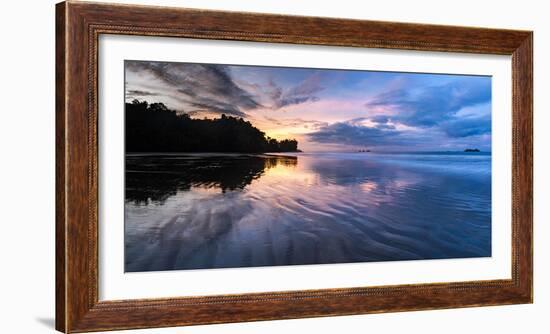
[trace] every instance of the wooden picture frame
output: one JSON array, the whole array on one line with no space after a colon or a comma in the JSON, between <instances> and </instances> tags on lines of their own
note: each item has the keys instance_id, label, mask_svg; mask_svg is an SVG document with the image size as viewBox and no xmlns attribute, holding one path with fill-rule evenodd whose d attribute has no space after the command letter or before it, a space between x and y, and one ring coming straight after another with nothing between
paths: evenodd
<instances>
[{"instance_id":1,"label":"wooden picture frame","mask_svg":"<svg viewBox=\"0 0 550 334\"><path fill-rule=\"evenodd\" d=\"M512 304L533 302L532 199L533 177L533 32L523 31L307 17L106 4L66 1L56 6L56 329L65 332L77 332L280 319ZM196 297L111 301L98 301L98 140L97 105L98 37L102 34L184 37L203 39L253 41L373 48L512 55L512 204L512 278L496 280L331 289Z\"/></svg>"}]
</instances>

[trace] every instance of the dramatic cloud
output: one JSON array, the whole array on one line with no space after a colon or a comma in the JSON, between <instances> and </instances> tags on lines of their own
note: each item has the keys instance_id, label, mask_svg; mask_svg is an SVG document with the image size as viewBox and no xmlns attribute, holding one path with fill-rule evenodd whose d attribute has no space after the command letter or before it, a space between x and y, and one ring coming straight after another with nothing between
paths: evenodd
<instances>
[{"instance_id":1,"label":"dramatic cloud","mask_svg":"<svg viewBox=\"0 0 550 334\"><path fill-rule=\"evenodd\" d=\"M334 123L320 128L314 132L307 134L308 141L329 145L337 145L350 148L367 148L377 150L402 151L447 150L461 150L465 148L474 147L484 150L490 150L490 135L486 137L484 128L473 120L466 120L446 123L441 129L433 127L428 131L419 131L399 130L395 125L387 123L383 124L375 124L370 126L362 125L360 120L349 120L349 121ZM446 131L454 133L450 138Z\"/></svg>"},{"instance_id":2,"label":"dramatic cloud","mask_svg":"<svg viewBox=\"0 0 550 334\"><path fill-rule=\"evenodd\" d=\"M195 109L203 110L209 112L230 114L240 116L245 116L244 110L250 110L261 106L252 95L237 85L231 77L229 67L224 65L158 62L126 61L126 70L142 77L152 77L159 80L165 84L169 90L168 95L182 103L185 107L194 109L185 111L197 111ZM159 92L148 92L149 94L140 96L150 96Z\"/></svg>"},{"instance_id":3,"label":"dramatic cloud","mask_svg":"<svg viewBox=\"0 0 550 334\"><path fill-rule=\"evenodd\" d=\"M147 91L139 90L128 90L126 95L129 97L140 97L153 96L157 96L160 94L156 93Z\"/></svg>"},{"instance_id":4,"label":"dramatic cloud","mask_svg":"<svg viewBox=\"0 0 550 334\"><path fill-rule=\"evenodd\" d=\"M341 122L328 125L321 128L318 131L308 134L309 139L315 142L347 145L356 146L365 146L398 145L407 143L407 138L402 138L402 133L391 126L384 125L375 127L364 126L359 124L358 120L352 120L345 122Z\"/></svg>"},{"instance_id":5,"label":"dramatic cloud","mask_svg":"<svg viewBox=\"0 0 550 334\"><path fill-rule=\"evenodd\" d=\"M329 124L326 122L319 121L313 120L305 120L300 118L282 119L278 119L267 117L265 117L266 120L275 125L285 127L303 127L309 129L318 129L326 126Z\"/></svg>"},{"instance_id":6,"label":"dramatic cloud","mask_svg":"<svg viewBox=\"0 0 550 334\"><path fill-rule=\"evenodd\" d=\"M453 119L442 123L441 126L442 129L448 136L458 138L463 137L476 136L483 135L491 133L491 121L490 116L469 118Z\"/></svg>"},{"instance_id":7,"label":"dramatic cloud","mask_svg":"<svg viewBox=\"0 0 550 334\"><path fill-rule=\"evenodd\" d=\"M273 102L273 109L280 109L287 106L300 104L311 101L312 102L318 101L320 98L314 95L324 89L320 84L320 76L317 74L313 74L297 85L285 91L271 80L270 81L268 87L269 89L267 93L271 98Z\"/></svg>"},{"instance_id":8,"label":"dramatic cloud","mask_svg":"<svg viewBox=\"0 0 550 334\"><path fill-rule=\"evenodd\" d=\"M474 78L468 77L464 79L459 78L445 85L421 87L408 87L379 94L366 103L367 109L388 113L371 118L372 122L385 123L389 120L409 126L425 128L434 127L441 127L450 137L461 137L486 133L490 133L491 129L490 115L461 117L456 114L464 108L486 104L491 101L491 81L489 77L482 77ZM474 124L475 130L471 126L467 129L460 129L461 126L469 126Z\"/></svg>"}]
</instances>

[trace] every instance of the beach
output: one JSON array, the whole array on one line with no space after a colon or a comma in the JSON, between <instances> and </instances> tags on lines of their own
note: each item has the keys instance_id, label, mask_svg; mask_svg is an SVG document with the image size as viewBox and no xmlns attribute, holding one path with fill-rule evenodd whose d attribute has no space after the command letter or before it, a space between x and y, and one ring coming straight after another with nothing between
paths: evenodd
<instances>
[{"instance_id":1,"label":"beach","mask_svg":"<svg viewBox=\"0 0 550 334\"><path fill-rule=\"evenodd\" d=\"M491 257L491 155L486 153L440 152L387 153L360 153L198 154L126 154L125 242L125 271L130 272L191 269L318 264L479 257Z\"/></svg>"}]
</instances>

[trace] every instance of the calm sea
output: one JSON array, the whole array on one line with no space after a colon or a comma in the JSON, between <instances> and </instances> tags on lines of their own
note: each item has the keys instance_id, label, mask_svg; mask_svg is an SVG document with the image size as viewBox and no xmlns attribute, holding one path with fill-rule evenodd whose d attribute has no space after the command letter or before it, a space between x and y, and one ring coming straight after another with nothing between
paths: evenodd
<instances>
[{"instance_id":1,"label":"calm sea","mask_svg":"<svg viewBox=\"0 0 550 334\"><path fill-rule=\"evenodd\" d=\"M484 153L455 153L451 152L384 154L370 153L306 153L271 155L224 154L127 154L126 159L125 241L125 268L127 272L162 270L339 263L378 261L480 257L491 257L491 155Z\"/></svg>"}]
</instances>

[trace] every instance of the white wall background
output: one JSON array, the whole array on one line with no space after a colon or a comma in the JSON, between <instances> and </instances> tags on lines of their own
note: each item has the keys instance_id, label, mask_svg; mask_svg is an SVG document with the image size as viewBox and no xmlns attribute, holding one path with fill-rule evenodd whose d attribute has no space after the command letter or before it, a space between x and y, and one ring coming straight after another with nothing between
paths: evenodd
<instances>
[{"instance_id":1,"label":"white wall background","mask_svg":"<svg viewBox=\"0 0 550 334\"><path fill-rule=\"evenodd\" d=\"M28 0L24 1L5 1L0 4L1 45L0 58L0 234L0 333L53 333L54 301L54 75L54 0ZM348 0L329 1L311 0L234 0L230 1L202 0L129 0L123 2L214 9L383 20L535 30L535 303L531 305L506 306L293 320L131 331L125 333L263 333L300 332L393 333L398 332L419 333L547 333L550 326L545 318L550 308L550 270L547 265L550 254L550 213L548 208L550 159L545 148L550 139L550 132L546 127L550 122L550 96L547 92L550 85L550 68L550 25L545 2L536 0L511 1L499 0L485 1L389 0L372 2Z\"/></svg>"}]
</instances>

